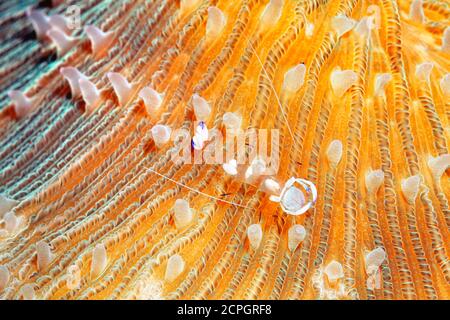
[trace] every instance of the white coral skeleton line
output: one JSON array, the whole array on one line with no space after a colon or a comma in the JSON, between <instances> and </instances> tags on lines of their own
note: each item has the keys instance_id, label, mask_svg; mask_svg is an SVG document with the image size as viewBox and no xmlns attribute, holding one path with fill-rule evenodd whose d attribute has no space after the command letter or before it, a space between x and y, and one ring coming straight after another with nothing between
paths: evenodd
<instances>
[{"instance_id":1,"label":"white coral skeleton line","mask_svg":"<svg viewBox=\"0 0 450 320\"><path fill-rule=\"evenodd\" d=\"M253 209L253 208L240 204L222 199L203 192L199 190L190 187L152 169L147 167L146 169L157 175L170 181L176 184L189 190L214 200L223 202L228 204L247 209ZM265 77L269 80L271 88L275 96L287 126L290 134L293 140L295 141L295 139L291 129L285 112L278 95L274 87L273 83L268 74L259 56L253 46L250 40L247 37L247 40L251 49L255 55L264 73Z\"/></svg>"}]
</instances>

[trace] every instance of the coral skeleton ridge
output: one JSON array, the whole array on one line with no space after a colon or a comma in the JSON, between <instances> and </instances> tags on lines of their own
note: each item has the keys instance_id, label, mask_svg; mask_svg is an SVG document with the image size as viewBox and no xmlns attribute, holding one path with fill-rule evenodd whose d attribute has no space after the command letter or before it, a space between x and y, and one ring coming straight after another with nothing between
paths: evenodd
<instances>
[{"instance_id":1,"label":"coral skeleton ridge","mask_svg":"<svg viewBox=\"0 0 450 320\"><path fill-rule=\"evenodd\" d=\"M210 0L24 1L2 0L0 12L0 299L450 299L450 3L445 0Z\"/></svg>"}]
</instances>

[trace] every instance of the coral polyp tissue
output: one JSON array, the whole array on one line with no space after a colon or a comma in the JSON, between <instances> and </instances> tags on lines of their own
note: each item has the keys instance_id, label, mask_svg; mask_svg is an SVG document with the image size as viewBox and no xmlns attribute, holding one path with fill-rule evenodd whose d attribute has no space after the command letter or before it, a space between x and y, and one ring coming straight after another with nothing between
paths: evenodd
<instances>
[{"instance_id":1,"label":"coral polyp tissue","mask_svg":"<svg viewBox=\"0 0 450 320\"><path fill-rule=\"evenodd\" d=\"M284 0L32 1L2 0L0 7L0 297L6 299L450 299L450 213L449 209L450 121L450 5L446 0Z\"/></svg>"}]
</instances>

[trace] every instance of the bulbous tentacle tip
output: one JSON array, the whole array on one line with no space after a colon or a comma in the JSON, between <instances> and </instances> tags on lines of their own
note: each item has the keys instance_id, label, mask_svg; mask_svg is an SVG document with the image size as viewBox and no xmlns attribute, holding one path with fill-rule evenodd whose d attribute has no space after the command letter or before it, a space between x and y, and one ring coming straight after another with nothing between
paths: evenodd
<instances>
[{"instance_id":1,"label":"bulbous tentacle tip","mask_svg":"<svg viewBox=\"0 0 450 320\"><path fill-rule=\"evenodd\" d=\"M344 270L342 264L337 261L333 260L325 267L324 272L330 282L334 282L344 277Z\"/></svg>"},{"instance_id":2,"label":"bulbous tentacle tip","mask_svg":"<svg viewBox=\"0 0 450 320\"><path fill-rule=\"evenodd\" d=\"M415 74L419 81L424 81L429 83L432 70L434 66L435 65L431 62L425 62L416 66Z\"/></svg>"},{"instance_id":3,"label":"bulbous tentacle tip","mask_svg":"<svg viewBox=\"0 0 450 320\"><path fill-rule=\"evenodd\" d=\"M345 70L341 71L338 67L331 74L330 78L331 86L335 95L339 98L343 96L358 80L358 75L352 70Z\"/></svg>"},{"instance_id":4,"label":"bulbous tentacle tip","mask_svg":"<svg viewBox=\"0 0 450 320\"><path fill-rule=\"evenodd\" d=\"M425 16L423 8L423 1L421 0L413 0L411 3L410 7L409 16L410 20L414 21L418 23L424 23L425 21Z\"/></svg>"},{"instance_id":5,"label":"bulbous tentacle tip","mask_svg":"<svg viewBox=\"0 0 450 320\"><path fill-rule=\"evenodd\" d=\"M192 96L192 102L195 116L198 121L206 121L211 113L211 108L209 102L205 99L196 93Z\"/></svg>"},{"instance_id":6,"label":"bulbous tentacle tip","mask_svg":"<svg viewBox=\"0 0 450 320\"><path fill-rule=\"evenodd\" d=\"M257 250L258 249L260 245L262 240L263 234L262 228L260 224L251 224L247 229L247 235L250 245L253 250Z\"/></svg>"},{"instance_id":7,"label":"bulbous tentacle tip","mask_svg":"<svg viewBox=\"0 0 450 320\"><path fill-rule=\"evenodd\" d=\"M161 106L165 95L161 93L158 92L152 88L147 86L148 87L145 87L139 91L138 95L144 102L146 109L146 110L149 115L153 115L155 111L157 111Z\"/></svg>"},{"instance_id":8,"label":"bulbous tentacle tip","mask_svg":"<svg viewBox=\"0 0 450 320\"><path fill-rule=\"evenodd\" d=\"M106 268L108 260L106 248L105 248L104 244L101 243L96 245L92 252L91 271L91 278L94 279L101 275Z\"/></svg>"},{"instance_id":9,"label":"bulbous tentacle tip","mask_svg":"<svg viewBox=\"0 0 450 320\"><path fill-rule=\"evenodd\" d=\"M264 191L265 191L273 195L279 195L281 191L281 187L279 183L275 180L272 178L266 178L263 183L263 185Z\"/></svg>"},{"instance_id":10,"label":"bulbous tentacle tip","mask_svg":"<svg viewBox=\"0 0 450 320\"><path fill-rule=\"evenodd\" d=\"M11 212L8 212L4 215L5 229L8 233L10 235L14 234L20 226L22 222L22 217L17 217L14 212L10 211Z\"/></svg>"},{"instance_id":11,"label":"bulbous tentacle tip","mask_svg":"<svg viewBox=\"0 0 450 320\"><path fill-rule=\"evenodd\" d=\"M62 56L72 49L76 44L76 39L69 36L59 29L57 28L51 28L47 33L47 35L52 41L56 47L58 56L60 57Z\"/></svg>"},{"instance_id":12,"label":"bulbous tentacle tip","mask_svg":"<svg viewBox=\"0 0 450 320\"><path fill-rule=\"evenodd\" d=\"M375 195L380 187L384 181L384 173L382 170L378 169L379 170L370 170L366 173L365 180L367 191L370 195Z\"/></svg>"},{"instance_id":13,"label":"bulbous tentacle tip","mask_svg":"<svg viewBox=\"0 0 450 320\"><path fill-rule=\"evenodd\" d=\"M288 94L292 94L296 92L300 89L304 82L306 71L306 66L302 63L299 64L291 68L286 72L284 76L284 80L282 88L283 91Z\"/></svg>"},{"instance_id":14,"label":"bulbous tentacle tip","mask_svg":"<svg viewBox=\"0 0 450 320\"><path fill-rule=\"evenodd\" d=\"M353 29L356 23L354 20L344 15L338 15L333 18L331 23L332 27L339 37L341 37L345 34Z\"/></svg>"},{"instance_id":15,"label":"bulbous tentacle tip","mask_svg":"<svg viewBox=\"0 0 450 320\"><path fill-rule=\"evenodd\" d=\"M189 207L189 202L183 199L177 199L175 202L173 209L174 209L174 219L176 228L179 229L185 228L187 226L192 222L193 218L193 210Z\"/></svg>"},{"instance_id":16,"label":"bulbous tentacle tip","mask_svg":"<svg viewBox=\"0 0 450 320\"><path fill-rule=\"evenodd\" d=\"M32 111L35 107L36 103L35 99L31 98L29 98L22 92L18 90L12 90L8 92L8 95L12 101L14 105L14 110L18 118L22 118L24 117Z\"/></svg>"},{"instance_id":17,"label":"bulbous tentacle tip","mask_svg":"<svg viewBox=\"0 0 450 320\"><path fill-rule=\"evenodd\" d=\"M256 179L262 175L263 175L266 170L267 164L266 166L266 162L263 159L259 157L255 157L252 161L249 166L245 172L245 179L249 181Z\"/></svg>"},{"instance_id":18,"label":"bulbous tentacle tip","mask_svg":"<svg viewBox=\"0 0 450 320\"><path fill-rule=\"evenodd\" d=\"M446 154L435 157L430 157L428 164L429 168L436 183L438 183L440 180L445 171L450 167L450 154Z\"/></svg>"},{"instance_id":19,"label":"bulbous tentacle tip","mask_svg":"<svg viewBox=\"0 0 450 320\"><path fill-rule=\"evenodd\" d=\"M295 224L288 231L288 247L291 252L295 251L301 242L305 239L306 235L306 230L303 225Z\"/></svg>"},{"instance_id":20,"label":"bulbous tentacle tip","mask_svg":"<svg viewBox=\"0 0 450 320\"><path fill-rule=\"evenodd\" d=\"M40 10L33 9L29 7L26 12L27 15L32 25L38 39L42 39L46 37L47 36L47 32L51 29L51 26L49 22L49 18L45 13L44 11Z\"/></svg>"},{"instance_id":21,"label":"bulbous tentacle tip","mask_svg":"<svg viewBox=\"0 0 450 320\"><path fill-rule=\"evenodd\" d=\"M280 20L282 13L284 2L283 0L270 0L270 1L266 6L264 10L261 15L260 21L260 25L263 31L273 26Z\"/></svg>"},{"instance_id":22,"label":"bulbous tentacle tip","mask_svg":"<svg viewBox=\"0 0 450 320\"><path fill-rule=\"evenodd\" d=\"M107 76L113 87L113 88L121 106L124 106L130 100L132 92L132 85L124 76L119 73L115 72L109 72L108 71Z\"/></svg>"},{"instance_id":23,"label":"bulbous tentacle tip","mask_svg":"<svg viewBox=\"0 0 450 320\"><path fill-rule=\"evenodd\" d=\"M70 35L72 31L69 27L68 20L65 16L57 14L49 17L48 22L50 24L51 28L58 29L65 33L66 35Z\"/></svg>"},{"instance_id":24,"label":"bulbous tentacle tip","mask_svg":"<svg viewBox=\"0 0 450 320\"><path fill-rule=\"evenodd\" d=\"M165 277L165 281L170 282L172 282L177 279L180 274L184 272L185 266L185 262L183 258L178 254L173 254L168 260L166 268Z\"/></svg>"},{"instance_id":25,"label":"bulbous tentacle tip","mask_svg":"<svg viewBox=\"0 0 450 320\"><path fill-rule=\"evenodd\" d=\"M313 37L314 33L315 25L312 23L311 22L307 22L305 28L305 36L309 39Z\"/></svg>"},{"instance_id":26,"label":"bulbous tentacle tip","mask_svg":"<svg viewBox=\"0 0 450 320\"><path fill-rule=\"evenodd\" d=\"M226 163L225 162L222 166L225 172L229 175L233 176L237 175L238 171L237 170L237 161L234 159L232 159Z\"/></svg>"},{"instance_id":27,"label":"bulbous tentacle tip","mask_svg":"<svg viewBox=\"0 0 450 320\"><path fill-rule=\"evenodd\" d=\"M50 245L46 242L42 240L37 243L36 247L37 257L37 262L38 270L41 271L45 269L49 266L52 261L54 256L52 252L51 251Z\"/></svg>"},{"instance_id":28,"label":"bulbous tentacle tip","mask_svg":"<svg viewBox=\"0 0 450 320\"><path fill-rule=\"evenodd\" d=\"M421 180L421 179L420 175L415 175L410 177L409 177L401 181L401 187L403 195L408 202L408 203L413 204L415 201L419 191Z\"/></svg>"},{"instance_id":29,"label":"bulbous tentacle tip","mask_svg":"<svg viewBox=\"0 0 450 320\"><path fill-rule=\"evenodd\" d=\"M156 125L152 127L151 131L155 144L157 147L161 147L167 143L169 142L171 135L171 128L165 125Z\"/></svg>"},{"instance_id":30,"label":"bulbous tentacle tip","mask_svg":"<svg viewBox=\"0 0 450 320\"><path fill-rule=\"evenodd\" d=\"M343 145L341 141L339 140L333 140L329 145L326 154L328 161L332 167L337 167L342 157L343 151Z\"/></svg>"},{"instance_id":31,"label":"bulbous tentacle tip","mask_svg":"<svg viewBox=\"0 0 450 320\"><path fill-rule=\"evenodd\" d=\"M379 268L383 263L386 260L387 256L385 250L381 247L377 247L368 253L365 257L365 259L366 271L370 270L373 268Z\"/></svg>"},{"instance_id":32,"label":"bulbous tentacle tip","mask_svg":"<svg viewBox=\"0 0 450 320\"><path fill-rule=\"evenodd\" d=\"M80 78L78 81L79 86L81 95L87 107L86 109L91 112L97 105L100 99L100 93L96 86L89 79L85 78Z\"/></svg>"},{"instance_id":33,"label":"bulbous tentacle tip","mask_svg":"<svg viewBox=\"0 0 450 320\"><path fill-rule=\"evenodd\" d=\"M208 8L208 17L206 27L206 38L209 42L217 38L221 33L226 25L226 19L227 21L225 14L218 8L214 6L212 6Z\"/></svg>"},{"instance_id":34,"label":"bulbous tentacle tip","mask_svg":"<svg viewBox=\"0 0 450 320\"><path fill-rule=\"evenodd\" d=\"M0 194L0 218L2 218L5 214L11 210L20 203L18 201L7 197L2 194Z\"/></svg>"},{"instance_id":35,"label":"bulbous tentacle tip","mask_svg":"<svg viewBox=\"0 0 450 320\"><path fill-rule=\"evenodd\" d=\"M64 67L60 68L60 72L63 77L68 81L71 91L72 97L76 98L81 96L81 91L79 83L80 78L81 79L86 79L87 81L87 77L83 74L76 68L72 67L68 66L70 67Z\"/></svg>"},{"instance_id":36,"label":"bulbous tentacle tip","mask_svg":"<svg viewBox=\"0 0 450 320\"><path fill-rule=\"evenodd\" d=\"M114 39L115 33L114 31L104 32L95 26L91 25L87 25L84 29L90 41L93 54L97 55L107 50Z\"/></svg>"}]
</instances>

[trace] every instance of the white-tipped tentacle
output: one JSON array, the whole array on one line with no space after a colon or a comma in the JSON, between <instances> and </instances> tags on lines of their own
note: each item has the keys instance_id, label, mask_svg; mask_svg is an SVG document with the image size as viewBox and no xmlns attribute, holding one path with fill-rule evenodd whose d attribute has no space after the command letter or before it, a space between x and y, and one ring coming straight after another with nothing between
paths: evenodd
<instances>
[{"instance_id":1,"label":"white-tipped tentacle","mask_svg":"<svg viewBox=\"0 0 450 320\"><path fill-rule=\"evenodd\" d=\"M107 265L108 258L107 257L107 252L105 246L102 244L97 244L93 250L92 254L91 269L91 278L94 279L98 277L105 269Z\"/></svg>"},{"instance_id":2,"label":"white-tipped tentacle","mask_svg":"<svg viewBox=\"0 0 450 320\"><path fill-rule=\"evenodd\" d=\"M174 209L174 218L175 224L177 229L181 229L187 226L192 222L193 218L193 211L190 207L188 202L186 200L182 199L177 199L175 202L173 209Z\"/></svg>"},{"instance_id":3,"label":"white-tipped tentacle","mask_svg":"<svg viewBox=\"0 0 450 320\"><path fill-rule=\"evenodd\" d=\"M70 35L71 31L71 30L68 25L68 20L65 16L57 14L56 14L49 17L48 22L52 28L58 29L65 33L66 35Z\"/></svg>"},{"instance_id":4,"label":"white-tipped tentacle","mask_svg":"<svg viewBox=\"0 0 450 320\"><path fill-rule=\"evenodd\" d=\"M49 17L43 12L44 11L31 9L26 11L28 17L31 22L35 32L37 36L37 38L42 39L46 37L47 33L51 28L51 26L49 22Z\"/></svg>"},{"instance_id":5,"label":"white-tipped tentacle","mask_svg":"<svg viewBox=\"0 0 450 320\"><path fill-rule=\"evenodd\" d=\"M410 6L409 17L412 21L414 21L418 23L424 23L425 21L425 16L423 8L423 4L422 0L413 0Z\"/></svg>"},{"instance_id":6,"label":"white-tipped tentacle","mask_svg":"<svg viewBox=\"0 0 450 320\"><path fill-rule=\"evenodd\" d=\"M10 235L16 232L21 223L22 219L21 217L17 217L14 212L10 212L12 211L8 212L4 215L5 229Z\"/></svg>"},{"instance_id":7,"label":"white-tipped tentacle","mask_svg":"<svg viewBox=\"0 0 450 320\"><path fill-rule=\"evenodd\" d=\"M127 104L131 97L133 88L131 83L122 75L120 73L114 72L109 72L108 71L107 76L112 85L112 86L121 106L123 106Z\"/></svg>"},{"instance_id":8,"label":"white-tipped tentacle","mask_svg":"<svg viewBox=\"0 0 450 320\"><path fill-rule=\"evenodd\" d=\"M366 254L365 260L366 270L368 270L372 268L379 268L385 260L386 258L386 253L384 249L380 247L378 247Z\"/></svg>"},{"instance_id":9,"label":"white-tipped tentacle","mask_svg":"<svg viewBox=\"0 0 450 320\"><path fill-rule=\"evenodd\" d=\"M166 268L165 277L165 281L169 282L173 282L184 270L185 266L185 263L183 259L180 255L176 254L171 256L168 260Z\"/></svg>"},{"instance_id":10,"label":"white-tipped tentacle","mask_svg":"<svg viewBox=\"0 0 450 320\"><path fill-rule=\"evenodd\" d=\"M291 227L288 231L288 247L290 251L295 251L295 250L301 242L305 239L306 235L306 230L302 225L296 224Z\"/></svg>"},{"instance_id":11,"label":"white-tipped tentacle","mask_svg":"<svg viewBox=\"0 0 450 320\"><path fill-rule=\"evenodd\" d=\"M215 39L220 35L224 28L226 24L226 18L223 12L218 8L214 6L212 6L208 8L208 17L206 27L206 38L209 42Z\"/></svg>"},{"instance_id":12,"label":"white-tipped tentacle","mask_svg":"<svg viewBox=\"0 0 450 320\"><path fill-rule=\"evenodd\" d=\"M19 204L19 202L13 199L11 199L7 197L2 194L0 194L0 217L1 219L4 215L5 214Z\"/></svg>"},{"instance_id":13,"label":"white-tipped tentacle","mask_svg":"<svg viewBox=\"0 0 450 320\"><path fill-rule=\"evenodd\" d=\"M96 86L91 81L87 79L82 78L80 79L79 80L79 86L82 97L86 104L86 110L91 111L96 107L100 100L100 93Z\"/></svg>"},{"instance_id":14,"label":"white-tipped tentacle","mask_svg":"<svg viewBox=\"0 0 450 320\"><path fill-rule=\"evenodd\" d=\"M272 194L277 195L280 193L281 189L280 185L278 182L271 178L266 178L268 179L265 179L263 184L264 190Z\"/></svg>"},{"instance_id":15,"label":"white-tipped tentacle","mask_svg":"<svg viewBox=\"0 0 450 320\"><path fill-rule=\"evenodd\" d=\"M91 25L87 25L84 29L90 41L93 54L97 55L101 52L106 51L114 39L115 33L114 31L104 32L95 26Z\"/></svg>"},{"instance_id":16,"label":"white-tipped tentacle","mask_svg":"<svg viewBox=\"0 0 450 320\"><path fill-rule=\"evenodd\" d=\"M377 192L380 187L384 181L384 173L383 171L379 169L380 170L370 170L366 173L365 180L367 191L370 195L376 195Z\"/></svg>"},{"instance_id":17,"label":"white-tipped tentacle","mask_svg":"<svg viewBox=\"0 0 450 320\"><path fill-rule=\"evenodd\" d=\"M327 277L330 282L334 282L344 277L344 273L343 269L342 264L334 260L333 260L325 267L324 272L327 276Z\"/></svg>"},{"instance_id":18,"label":"white-tipped tentacle","mask_svg":"<svg viewBox=\"0 0 450 320\"><path fill-rule=\"evenodd\" d=\"M247 235L250 245L253 250L257 250L260 245L263 236L263 232L260 224L251 224L247 229Z\"/></svg>"},{"instance_id":19,"label":"white-tipped tentacle","mask_svg":"<svg viewBox=\"0 0 450 320\"><path fill-rule=\"evenodd\" d=\"M339 140L333 140L329 145L326 154L328 161L332 167L337 167L342 157L343 151L343 145L341 141Z\"/></svg>"},{"instance_id":20,"label":"white-tipped tentacle","mask_svg":"<svg viewBox=\"0 0 450 320\"><path fill-rule=\"evenodd\" d=\"M234 176L237 175L237 162L235 159L231 159L228 163L225 163L222 165L225 172L230 175Z\"/></svg>"},{"instance_id":21,"label":"white-tipped tentacle","mask_svg":"<svg viewBox=\"0 0 450 320\"><path fill-rule=\"evenodd\" d=\"M252 179L257 178L263 174L265 172L266 168L266 162L262 159L258 157L255 157L252 161L250 165L247 169L245 173L245 179Z\"/></svg>"},{"instance_id":22,"label":"white-tipped tentacle","mask_svg":"<svg viewBox=\"0 0 450 320\"><path fill-rule=\"evenodd\" d=\"M303 84L304 82L306 72L306 68L304 64L302 63L301 63L291 68L286 72L284 76L284 80L282 88L282 92L283 91L289 95L289 94L293 94L297 92Z\"/></svg>"},{"instance_id":23,"label":"white-tipped tentacle","mask_svg":"<svg viewBox=\"0 0 450 320\"><path fill-rule=\"evenodd\" d=\"M338 68L332 72L330 76L330 80L333 91L338 98L342 97L348 89L349 89L357 82L358 78L357 74L354 71L350 70L344 70L342 71Z\"/></svg>"},{"instance_id":24,"label":"white-tipped tentacle","mask_svg":"<svg viewBox=\"0 0 450 320\"><path fill-rule=\"evenodd\" d=\"M313 37L315 27L313 23L309 22L307 22L305 26L305 35L308 39L312 38L312 35Z\"/></svg>"},{"instance_id":25,"label":"white-tipped tentacle","mask_svg":"<svg viewBox=\"0 0 450 320\"><path fill-rule=\"evenodd\" d=\"M260 23L262 30L266 30L271 27L275 25L279 20L281 16L283 8L284 2L283 0L270 0L270 1L266 6L262 14L260 19Z\"/></svg>"},{"instance_id":26,"label":"white-tipped tentacle","mask_svg":"<svg viewBox=\"0 0 450 320\"><path fill-rule=\"evenodd\" d=\"M12 90L8 92L8 95L12 101L14 105L14 109L16 114L20 119L28 114L35 108L36 102L33 98L28 98L25 94L18 90Z\"/></svg>"},{"instance_id":27,"label":"white-tipped tentacle","mask_svg":"<svg viewBox=\"0 0 450 320\"><path fill-rule=\"evenodd\" d=\"M420 175L415 175L410 177L409 177L401 181L401 187L403 195L408 202L408 203L413 204L415 201L419 191L421 180L421 179Z\"/></svg>"},{"instance_id":28,"label":"white-tipped tentacle","mask_svg":"<svg viewBox=\"0 0 450 320\"><path fill-rule=\"evenodd\" d=\"M428 164L429 167L433 177L436 183L438 183L444 173L450 165L450 154L446 154L435 157L430 157Z\"/></svg>"},{"instance_id":29,"label":"white-tipped tentacle","mask_svg":"<svg viewBox=\"0 0 450 320\"><path fill-rule=\"evenodd\" d=\"M434 66L432 62L425 62L416 66L415 74L417 78L421 81L424 81L428 83L430 82L430 77L432 70Z\"/></svg>"},{"instance_id":30,"label":"white-tipped tentacle","mask_svg":"<svg viewBox=\"0 0 450 320\"><path fill-rule=\"evenodd\" d=\"M151 131L155 144L157 147L161 147L168 142L169 142L171 135L171 128L165 125L159 125L159 124L152 127Z\"/></svg>"},{"instance_id":31,"label":"white-tipped tentacle","mask_svg":"<svg viewBox=\"0 0 450 320\"><path fill-rule=\"evenodd\" d=\"M81 91L79 83L80 78L81 79L86 79L87 81L87 77L83 74L76 68L72 67L62 67L60 70L61 75L67 80L71 89L71 93L73 98L76 98L81 96Z\"/></svg>"},{"instance_id":32,"label":"white-tipped tentacle","mask_svg":"<svg viewBox=\"0 0 450 320\"><path fill-rule=\"evenodd\" d=\"M192 101L195 115L197 120L200 121L206 121L208 118L211 112L211 108L207 100L195 93L192 97Z\"/></svg>"},{"instance_id":33,"label":"white-tipped tentacle","mask_svg":"<svg viewBox=\"0 0 450 320\"><path fill-rule=\"evenodd\" d=\"M37 262L38 270L41 271L48 267L51 262L52 262L53 258L53 254L48 243L44 241L39 241L36 246L37 256Z\"/></svg>"},{"instance_id":34,"label":"white-tipped tentacle","mask_svg":"<svg viewBox=\"0 0 450 320\"><path fill-rule=\"evenodd\" d=\"M340 37L354 28L355 24L354 20L344 15L336 15L332 20L331 25L332 27L338 35Z\"/></svg>"},{"instance_id":35,"label":"white-tipped tentacle","mask_svg":"<svg viewBox=\"0 0 450 320\"><path fill-rule=\"evenodd\" d=\"M155 90L154 89L147 86L140 90L139 95L138 93L139 96L144 102L146 110L149 115L153 115L160 107L162 104L164 98L164 94L160 93L159 93Z\"/></svg>"},{"instance_id":36,"label":"white-tipped tentacle","mask_svg":"<svg viewBox=\"0 0 450 320\"><path fill-rule=\"evenodd\" d=\"M57 28L51 28L47 33L47 35L52 41L55 45L57 49L57 53L59 57L63 56L65 54L69 51L76 45L77 41L75 38L69 36L59 29Z\"/></svg>"}]
</instances>

